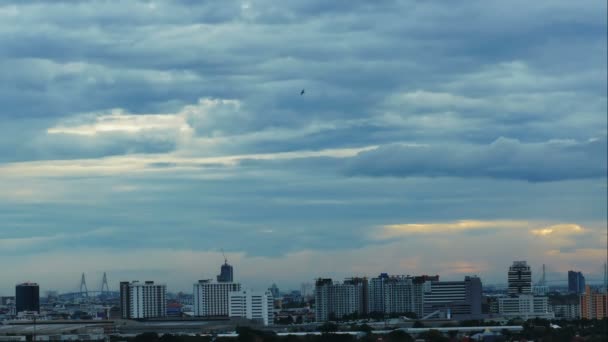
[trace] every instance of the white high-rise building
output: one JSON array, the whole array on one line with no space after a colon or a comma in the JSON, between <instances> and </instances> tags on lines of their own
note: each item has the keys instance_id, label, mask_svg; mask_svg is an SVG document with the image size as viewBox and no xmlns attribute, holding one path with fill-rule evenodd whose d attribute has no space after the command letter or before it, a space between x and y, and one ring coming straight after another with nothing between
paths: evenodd
<instances>
[{"instance_id":1,"label":"white high-rise building","mask_svg":"<svg viewBox=\"0 0 608 342\"><path fill-rule=\"evenodd\" d=\"M249 290L240 290L240 291L229 292L229 317L240 317L252 320L259 320L266 326L273 323L274 319L274 300L271 291L261 292L256 292Z\"/></svg>"},{"instance_id":2,"label":"white high-rise building","mask_svg":"<svg viewBox=\"0 0 608 342\"><path fill-rule=\"evenodd\" d=\"M158 317L162 317L166 316L166 285L156 284L152 281L145 281L143 284L138 281L131 282L120 282L120 290L122 313L122 318L138 319Z\"/></svg>"},{"instance_id":3,"label":"white high-rise building","mask_svg":"<svg viewBox=\"0 0 608 342\"><path fill-rule=\"evenodd\" d=\"M240 283L228 282L214 282L211 280L201 280L193 285L193 306L195 316L229 316L229 292L240 291L241 287Z\"/></svg>"}]
</instances>

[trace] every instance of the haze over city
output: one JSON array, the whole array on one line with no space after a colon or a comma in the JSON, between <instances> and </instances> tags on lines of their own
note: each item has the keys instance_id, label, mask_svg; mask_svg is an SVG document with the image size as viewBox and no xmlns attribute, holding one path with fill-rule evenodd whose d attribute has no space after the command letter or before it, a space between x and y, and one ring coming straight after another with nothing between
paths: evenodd
<instances>
[{"instance_id":1,"label":"haze over city","mask_svg":"<svg viewBox=\"0 0 608 342\"><path fill-rule=\"evenodd\" d=\"M235 279L261 290L274 283L287 290L318 277L377 276L380 271L392 274L438 274L445 280L478 274L485 284L506 283L506 271L514 260L528 260L536 279L542 264L547 264L549 278L566 281L567 270L581 270L589 280L600 279L607 256L607 65L605 1L456 1L454 7L438 2L400 1L238 1L77 1L8 1L0 6L0 295L14 294L16 283L36 281L42 290L77 291L83 271L91 288L97 287L106 271L113 291L121 280L148 279L167 284L169 291L191 291L196 280L216 277L225 254L235 269Z\"/></svg>"}]
</instances>

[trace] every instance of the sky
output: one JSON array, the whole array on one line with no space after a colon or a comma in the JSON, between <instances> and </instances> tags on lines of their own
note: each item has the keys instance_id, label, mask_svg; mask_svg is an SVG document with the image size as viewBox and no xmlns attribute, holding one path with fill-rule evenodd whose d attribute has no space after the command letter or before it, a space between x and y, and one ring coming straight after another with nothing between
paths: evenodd
<instances>
[{"instance_id":1,"label":"sky","mask_svg":"<svg viewBox=\"0 0 608 342\"><path fill-rule=\"evenodd\" d=\"M321 277L375 276L384 271L393 274L437 274L450 281L477 274L485 284L505 284L508 267L515 260L527 260L537 281L543 263L551 280L565 280L568 269L580 270L589 279L601 279L607 252L607 44L606 2L593 0L499 1L296 0L152 1L49 1L5 0L0 5L0 295L13 295L15 283L37 281L43 291L77 292L84 271L89 290L99 289L104 271L114 291L121 280L152 280L167 284L169 291L189 291L198 279L215 278L223 261L222 248L235 270L235 278L248 287L261 290L273 283L286 290Z\"/></svg>"}]
</instances>

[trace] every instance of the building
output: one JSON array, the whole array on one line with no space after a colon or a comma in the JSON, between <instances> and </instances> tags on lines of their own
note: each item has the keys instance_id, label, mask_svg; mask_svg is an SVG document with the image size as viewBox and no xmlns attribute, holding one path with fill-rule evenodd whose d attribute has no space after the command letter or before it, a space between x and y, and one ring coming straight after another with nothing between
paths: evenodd
<instances>
[{"instance_id":1,"label":"building","mask_svg":"<svg viewBox=\"0 0 608 342\"><path fill-rule=\"evenodd\" d=\"M555 317L561 319L578 319L581 317L580 306L580 299L578 295L574 294L568 295L552 295L548 297L549 303L549 310L554 313Z\"/></svg>"},{"instance_id":2,"label":"building","mask_svg":"<svg viewBox=\"0 0 608 342\"><path fill-rule=\"evenodd\" d=\"M146 281L142 283L138 281L120 282L120 298L122 318L127 319L140 319L160 317L165 317L167 309L166 306L166 285L156 284L152 281Z\"/></svg>"},{"instance_id":3,"label":"building","mask_svg":"<svg viewBox=\"0 0 608 342\"><path fill-rule=\"evenodd\" d=\"M526 261L514 261L508 272L508 295L531 294L532 292L532 275L531 271L530 266L527 265Z\"/></svg>"},{"instance_id":4,"label":"building","mask_svg":"<svg viewBox=\"0 0 608 342\"><path fill-rule=\"evenodd\" d=\"M220 273L217 277L217 282L223 282L232 283L233 281L233 267L227 263L227 259L225 259L225 263L221 266Z\"/></svg>"},{"instance_id":5,"label":"building","mask_svg":"<svg viewBox=\"0 0 608 342\"><path fill-rule=\"evenodd\" d=\"M374 304L375 308L384 307L383 314L398 314L415 313L418 317L422 317L424 313L424 280L418 282L415 278L408 276L390 276L383 279L383 289L384 297L381 304Z\"/></svg>"},{"instance_id":6,"label":"building","mask_svg":"<svg viewBox=\"0 0 608 342\"><path fill-rule=\"evenodd\" d=\"M608 294L605 292L602 293L592 290L589 285L586 285L584 294L580 295L580 313L582 318L593 319L600 319L608 317Z\"/></svg>"},{"instance_id":7,"label":"building","mask_svg":"<svg viewBox=\"0 0 608 342\"><path fill-rule=\"evenodd\" d=\"M457 318L469 318L482 315L482 284L480 278L467 276L463 281L431 281L429 286L427 286L424 295L424 314L427 315L437 311L441 312L449 318L454 315Z\"/></svg>"},{"instance_id":8,"label":"building","mask_svg":"<svg viewBox=\"0 0 608 342\"><path fill-rule=\"evenodd\" d=\"M354 277L352 278L348 278L344 280L344 285L352 285L354 288L354 294L355 312L359 315L367 315L369 312L369 283L367 277Z\"/></svg>"},{"instance_id":9,"label":"building","mask_svg":"<svg viewBox=\"0 0 608 342\"><path fill-rule=\"evenodd\" d=\"M36 283L27 282L20 284L16 285L15 294L15 313L27 311L32 312L36 312L40 313L40 306L39 285Z\"/></svg>"},{"instance_id":10,"label":"building","mask_svg":"<svg viewBox=\"0 0 608 342\"><path fill-rule=\"evenodd\" d=\"M525 320L533 318L537 318L550 319L554 318L554 314L549 309L548 298L544 297L536 296L529 294L515 296L503 297L498 297L498 313L503 316L509 318L520 318Z\"/></svg>"},{"instance_id":11,"label":"building","mask_svg":"<svg viewBox=\"0 0 608 342\"><path fill-rule=\"evenodd\" d=\"M385 307L384 305L385 301L385 289L384 285L389 276L387 273L381 273L378 277L370 279L369 283L368 292L368 301L369 299L368 307L370 313L385 313Z\"/></svg>"},{"instance_id":12,"label":"building","mask_svg":"<svg viewBox=\"0 0 608 342\"><path fill-rule=\"evenodd\" d=\"M225 316L229 316L229 292L241 291L241 286L239 283L229 282L214 282L209 279L207 280L200 280L193 285L193 307L195 316L210 317Z\"/></svg>"},{"instance_id":13,"label":"building","mask_svg":"<svg viewBox=\"0 0 608 342\"><path fill-rule=\"evenodd\" d=\"M578 272L570 270L569 272L568 270L568 290L570 293L581 294L585 293L586 289L585 286L585 279L581 272Z\"/></svg>"},{"instance_id":14,"label":"building","mask_svg":"<svg viewBox=\"0 0 608 342\"><path fill-rule=\"evenodd\" d=\"M229 292L229 317L239 317L262 322L266 327L274 322L274 300L271 291L261 292L256 292L249 290L242 290L238 291Z\"/></svg>"},{"instance_id":15,"label":"building","mask_svg":"<svg viewBox=\"0 0 608 342\"><path fill-rule=\"evenodd\" d=\"M360 293L364 287L362 283L356 283L348 280L344 283L333 283L332 279L327 278L325 279L321 278L316 281L315 288L315 318L317 322L321 322L338 319L348 315L352 315L358 313L363 304L359 301L366 297Z\"/></svg>"}]
</instances>

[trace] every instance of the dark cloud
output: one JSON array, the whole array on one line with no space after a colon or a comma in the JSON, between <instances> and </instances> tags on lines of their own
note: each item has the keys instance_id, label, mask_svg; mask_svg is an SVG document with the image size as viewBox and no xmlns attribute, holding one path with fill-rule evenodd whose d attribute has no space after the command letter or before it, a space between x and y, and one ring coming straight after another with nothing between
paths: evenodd
<instances>
[{"instance_id":1,"label":"dark cloud","mask_svg":"<svg viewBox=\"0 0 608 342\"><path fill-rule=\"evenodd\" d=\"M383 146L371 151L362 152L349 163L347 173L351 175L407 177L415 176L438 177L487 177L501 179L512 179L536 182L592 178L605 178L607 174L606 157L607 153L606 138L586 142L573 142L555 141L543 143L522 143L516 140L501 138L489 145L481 146L450 144L427 146L414 146L392 145Z\"/></svg>"}]
</instances>

